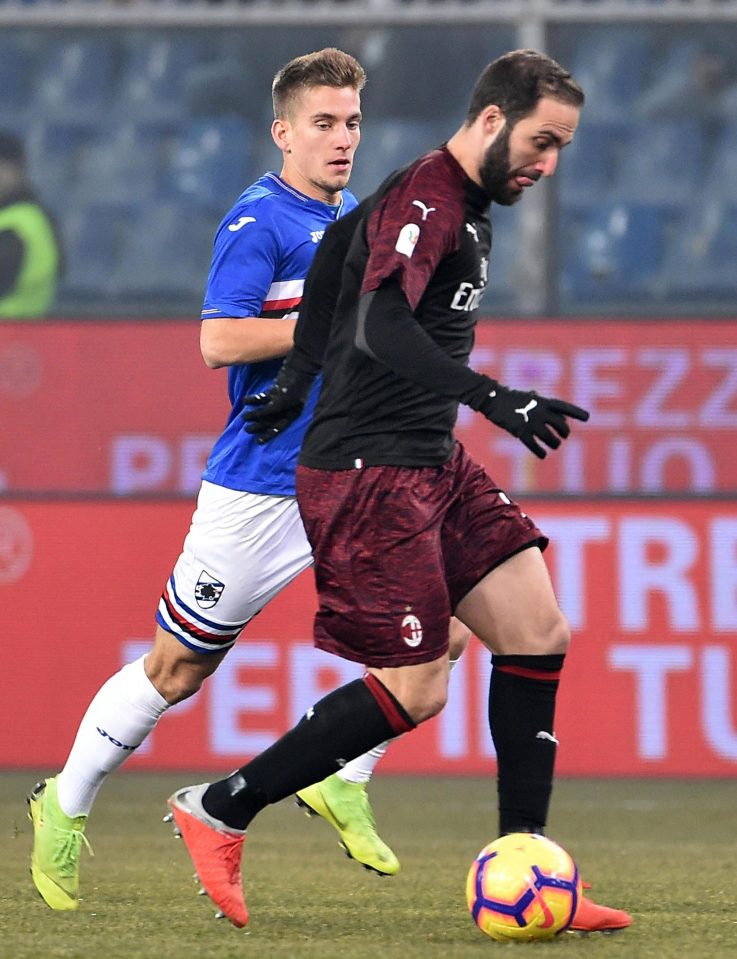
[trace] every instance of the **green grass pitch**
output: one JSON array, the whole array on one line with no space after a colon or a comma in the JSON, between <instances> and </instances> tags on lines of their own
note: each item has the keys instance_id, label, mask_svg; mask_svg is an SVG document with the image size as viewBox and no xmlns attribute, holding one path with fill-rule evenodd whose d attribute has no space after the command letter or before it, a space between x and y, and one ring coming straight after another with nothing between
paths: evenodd
<instances>
[{"instance_id":1,"label":"green grass pitch","mask_svg":"<svg viewBox=\"0 0 737 959\"><path fill-rule=\"evenodd\" d=\"M467 959L533 949L536 956L626 959L726 959L737 954L737 781L608 780L558 780L548 833L573 853L595 899L630 910L635 919L631 929L612 935L565 935L547 944L502 944L486 939L471 922L464 900L465 873L478 850L495 836L494 783L476 778L376 778L370 789L380 831L402 860L402 872L396 878L380 878L345 858L337 845L337 835L322 821L308 819L289 800L265 811L251 828L244 855L245 890L252 918L248 928L240 931L214 916L215 909L206 897L198 897L187 851L162 821L166 796L177 786L203 780L202 775L117 774L104 786L88 828L95 858L83 851L82 902L76 913L52 913L34 891L29 874L31 835L24 797L38 777L27 771L0 772L2 883L0 890L0 955L5 959L237 959L364 959Z\"/></svg>"}]
</instances>

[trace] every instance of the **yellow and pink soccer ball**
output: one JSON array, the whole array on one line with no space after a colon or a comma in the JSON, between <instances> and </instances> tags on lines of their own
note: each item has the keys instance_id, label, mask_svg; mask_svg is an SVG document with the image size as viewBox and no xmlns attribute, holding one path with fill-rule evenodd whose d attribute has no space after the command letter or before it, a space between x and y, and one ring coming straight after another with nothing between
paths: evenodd
<instances>
[{"instance_id":1,"label":"yellow and pink soccer ball","mask_svg":"<svg viewBox=\"0 0 737 959\"><path fill-rule=\"evenodd\" d=\"M494 940L549 940L570 927L580 901L582 886L577 866L572 858L561 846L539 834L515 833L501 837L483 848L472 864L467 877L466 892L469 910L478 928Z\"/></svg>"}]
</instances>

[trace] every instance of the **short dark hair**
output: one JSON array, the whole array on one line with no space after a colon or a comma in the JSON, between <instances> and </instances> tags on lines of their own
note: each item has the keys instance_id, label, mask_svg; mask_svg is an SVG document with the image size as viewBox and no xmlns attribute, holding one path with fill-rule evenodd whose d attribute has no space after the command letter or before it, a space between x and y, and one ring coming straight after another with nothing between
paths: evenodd
<instances>
[{"instance_id":1,"label":"short dark hair","mask_svg":"<svg viewBox=\"0 0 737 959\"><path fill-rule=\"evenodd\" d=\"M547 97L578 107L584 104L584 92L568 71L547 55L534 50L524 49L509 52L488 64L479 77L473 89L466 119L466 125L472 124L487 105L494 104L499 107L511 128L519 120L533 112L538 102Z\"/></svg>"},{"instance_id":2,"label":"short dark hair","mask_svg":"<svg viewBox=\"0 0 737 959\"><path fill-rule=\"evenodd\" d=\"M275 118L283 118L288 112L294 101L303 91L318 86L327 86L336 88L351 87L360 92L365 85L366 75L362 66L354 57L336 48L326 48L321 50L298 57L290 61L275 75L272 86L272 99Z\"/></svg>"}]
</instances>

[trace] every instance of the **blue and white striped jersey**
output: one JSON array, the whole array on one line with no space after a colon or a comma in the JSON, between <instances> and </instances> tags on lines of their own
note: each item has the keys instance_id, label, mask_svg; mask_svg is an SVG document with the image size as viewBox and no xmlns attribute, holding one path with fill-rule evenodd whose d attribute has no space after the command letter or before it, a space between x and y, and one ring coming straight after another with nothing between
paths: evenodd
<instances>
[{"instance_id":1,"label":"blue and white striped jersey","mask_svg":"<svg viewBox=\"0 0 737 959\"><path fill-rule=\"evenodd\" d=\"M345 189L341 205L332 206L305 196L281 180L275 173L267 173L244 191L217 230L201 319L232 317L273 317L275 322L298 313L304 282L318 244L329 224L358 205L354 196ZM294 477L298 452L316 401L317 383L301 416L276 438L263 445L243 429L242 410L244 397L270 388L283 361L276 359L264 362L233 366L227 371L231 410L225 429L216 442L207 461L203 479L229 489L275 495L294 495Z\"/></svg>"}]
</instances>

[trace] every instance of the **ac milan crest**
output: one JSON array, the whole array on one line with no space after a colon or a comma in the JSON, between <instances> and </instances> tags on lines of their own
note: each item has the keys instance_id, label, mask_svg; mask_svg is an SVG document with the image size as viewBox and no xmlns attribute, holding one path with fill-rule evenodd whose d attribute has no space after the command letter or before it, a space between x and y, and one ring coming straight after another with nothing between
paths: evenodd
<instances>
[{"instance_id":1,"label":"ac milan crest","mask_svg":"<svg viewBox=\"0 0 737 959\"><path fill-rule=\"evenodd\" d=\"M401 634L404 641L409 647L414 648L421 644L423 636L423 629L420 620L412 614L408 614L403 619L401 625Z\"/></svg>"}]
</instances>

